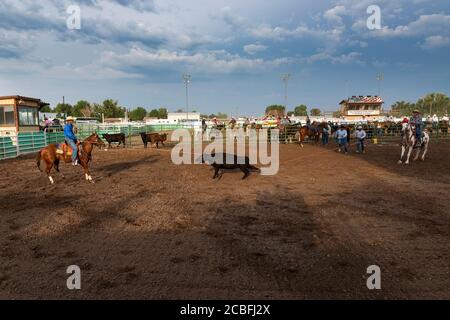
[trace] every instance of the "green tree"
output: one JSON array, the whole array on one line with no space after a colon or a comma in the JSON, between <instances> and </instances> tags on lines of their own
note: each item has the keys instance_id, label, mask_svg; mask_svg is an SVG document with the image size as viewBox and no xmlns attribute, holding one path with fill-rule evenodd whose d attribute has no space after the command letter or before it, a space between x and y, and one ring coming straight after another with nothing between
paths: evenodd
<instances>
[{"instance_id":1,"label":"green tree","mask_svg":"<svg viewBox=\"0 0 450 320\"><path fill-rule=\"evenodd\" d=\"M310 110L310 115L313 116L320 116L321 114L321 110L317 108L314 108Z\"/></svg>"},{"instance_id":2,"label":"green tree","mask_svg":"<svg viewBox=\"0 0 450 320\"><path fill-rule=\"evenodd\" d=\"M160 120L161 119L167 119L168 113L167 109L165 108L159 108L158 111Z\"/></svg>"},{"instance_id":3,"label":"green tree","mask_svg":"<svg viewBox=\"0 0 450 320\"><path fill-rule=\"evenodd\" d=\"M221 112L217 113L217 118L220 119L227 119L228 117L229 116L225 113L224 113Z\"/></svg>"},{"instance_id":4,"label":"green tree","mask_svg":"<svg viewBox=\"0 0 450 320\"><path fill-rule=\"evenodd\" d=\"M147 114L147 110L142 107L138 107L130 111L129 113L129 117L131 121L142 121Z\"/></svg>"},{"instance_id":5,"label":"green tree","mask_svg":"<svg viewBox=\"0 0 450 320\"><path fill-rule=\"evenodd\" d=\"M80 100L73 106L72 115L76 117L91 117L92 113L92 110L91 106L89 102L85 100Z\"/></svg>"},{"instance_id":6,"label":"green tree","mask_svg":"<svg viewBox=\"0 0 450 320\"><path fill-rule=\"evenodd\" d=\"M307 106L302 104L303 105L300 105L296 107L295 107L294 111L294 115L297 116L307 116Z\"/></svg>"},{"instance_id":7,"label":"green tree","mask_svg":"<svg viewBox=\"0 0 450 320\"><path fill-rule=\"evenodd\" d=\"M95 104L93 110L94 108L94 115L97 119L101 119L103 114L105 118L120 118L124 117L124 112L125 114L124 108L123 108L119 106L117 101L110 99L106 99L108 100L104 100L102 104Z\"/></svg>"},{"instance_id":8,"label":"green tree","mask_svg":"<svg viewBox=\"0 0 450 320\"><path fill-rule=\"evenodd\" d=\"M67 116L72 116L73 110L73 109L72 105L66 103L62 104L63 103L58 103L54 110L57 114L57 117L62 117L64 114L67 118Z\"/></svg>"},{"instance_id":9,"label":"green tree","mask_svg":"<svg viewBox=\"0 0 450 320\"><path fill-rule=\"evenodd\" d=\"M394 116L400 117L401 116L406 116L411 115L416 106L414 103L411 103L403 101L399 101L397 102L391 106L391 114Z\"/></svg>"},{"instance_id":10,"label":"green tree","mask_svg":"<svg viewBox=\"0 0 450 320\"><path fill-rule=\"evenodd\" d=\"M159 113L158 109L153 109L149 112L148 116L149 114L149 117L159 118Z\"/></svg>"},{"instance_id":11,"label":"green tree","mask_svg":"<svg viewBox=\"0 0 450 320\"><path fill-rule=\"evenodd\" d=\"M430 115L437 114L438 116L442 116L448 112L450 108L450 99L447 95L440 93L430 93L416 102L415 107L421 111L423 115Z\"/></svg>"},{"instance_id":12,"label":"green tree","mask_svg":"<svg viewBox=\"0 0 450 320\"><path fill-rule=\"evenodd\" d=\"M285 114L285 106L281 105L271 105L266 108L265 113L267 115L278 116L283 117Z\"/></svg>"},{"instance_id":13,"label":"green tree","mask_svg":"<svg viewBox=\"0 0 450 320\"><path fill-rule=\"evenodd\" d=\"M290 117L295 115L294 111L289 111L289 112L286 114Z\"/></svg>"},{"instance_id":14,"label":"green tree","mask_svg":"<svg viewBox=\"0 0 450 320\"><path fill-rule=\"evenodd\" d=\"M343 115L341 111L336 111L334 112L333 113L333 117L335 118L339 118Z\"/></svg>"},{"instance_id":15,"label":"green tree","mask_svg":"<svg viewBox=\"0 0 450 320\"><path fill-rule=\"evenodd\" d=\"M42 113L48 113L53 112L50 106L46 105L47 106L42 107L39 111Z\"/></svg>"}]
</instances>

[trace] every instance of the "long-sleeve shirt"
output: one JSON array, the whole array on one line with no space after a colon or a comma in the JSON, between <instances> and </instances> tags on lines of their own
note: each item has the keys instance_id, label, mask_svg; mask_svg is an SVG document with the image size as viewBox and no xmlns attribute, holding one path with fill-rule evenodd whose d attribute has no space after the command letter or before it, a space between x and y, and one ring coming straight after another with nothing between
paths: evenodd
<instances>
[{"instance_id":1,"label":"long-sleeve shirt","mask_svg":"<svg viewBox=\"0 0 450 320\"><path fill-rule=\"evenodd\" d=\"M413 117L410 119L410 123L413 124L421 126L423 125L423 122L422 117L418 116L419 117Z\"/></svg>"},{"instance_id":2,"label":"long-sleeve shirt","mask_svg":"<svg viewBox=\"0 0 450 320\"><path fill-rule=\"evenodd\" d=\"M76 141L74 140L78 140L73 132L73 125L71 124L66 124L64 128L64 134L65 138L67 138Z\"/></svg>"},{"instance_id":3,"label":"long-sleeve shirt","mask_svg":"<svg viewBox=\"0 0 450 320\"><path fill-rule=\"evenodd\" d=\"M365 139L366 137L366 132L363 130L357 130L355 134L356 138L359 140Z\"/></svg>"}]
</instances>

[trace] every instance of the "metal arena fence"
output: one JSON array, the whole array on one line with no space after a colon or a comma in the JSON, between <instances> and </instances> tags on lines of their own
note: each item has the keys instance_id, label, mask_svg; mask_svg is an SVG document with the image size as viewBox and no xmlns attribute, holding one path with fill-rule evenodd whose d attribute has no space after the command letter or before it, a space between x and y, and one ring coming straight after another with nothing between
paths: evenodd
<instances>
[{"instance_id":1,"label":"metal arena fence","mask_svg":"<svg viewBox=\"0 0 450 320\"><path fill-rule=\"evenodd\" d=\"M177 129L188 129L194 134L203 133L207 141L213 138L211 131L212 127L203 128L197 125L181 124L163 124L153 125L137 124L123 125L115 124L111 125L101 124L77 124L77 134L80 139L84 139L96 131L102 137L103 134L124 133L126 138L126 147L141 146L143 145L140 135L141 132L150 133L154 132L171 134L170 133ZM64 141L64 136L61 125L58 127L51 127L46 131L27 133L20 133L16 135L0 137L0 160L17 157L21 155L37 152L42 148L49 144L56 143L60 143ZM363 127L367 134L367 139L371 139L380 143L386 143L399 141L401 134L401 124L373 124L362 124ZM279 139L281 143L298 143L298 131L301 125L295 124L283 126L279 131ZM441 122L437 125L426 125L432 139L449 139L448 128L448 123ZM352 137L357 125L348 125ZM263 126L262 128L269 129L268 134L269 142L271 138L271 129L276 129ZM333 142L333 134L330 134L329 141ZM220 127L221 131L225 131L225 127ZM338 127L332 126L333 132Z\"/></svg>"},{"instance_id":2,"label":"metal arena fence","mask_svg":"<svg viewBox=\"0 0 450 320\"><path fill-rule=\"evenodd\" d=\"M20 133L17 135L13 135L0 137L0 160L17 157L21 155L26 154L33 153L38 151L49 144L58 143L64 141L64 134L61 132L54 132L50 133L44 132L31 132L29 133Z\"/></svg>"}]
</instances>

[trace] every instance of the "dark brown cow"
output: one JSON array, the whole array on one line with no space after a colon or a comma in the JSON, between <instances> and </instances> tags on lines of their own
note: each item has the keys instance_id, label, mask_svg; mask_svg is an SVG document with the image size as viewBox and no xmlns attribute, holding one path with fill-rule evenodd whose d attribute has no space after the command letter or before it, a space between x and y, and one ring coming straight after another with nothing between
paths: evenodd
<instances>
[{"instance_id":1,"label":"dark brown cow","mask_svg":"<svg viewBox=\"0 0 450 320\"><path fill-rule=\"evenodd\" d=\"M234 160L230 162L227 161L227 154L217 154L217 155L213 152L209 158L206 154L202 155L202 162L211 165L214 169L214 174L213 179L217 178L220 180L224 172L239 169L244 173L242 180L246 179L250 174L251 171L255 171L260 172L260 169L250 164L249 157L245 156L242 158L238 159L237 155L233 155ZM213 158L220 159L219 162L213 161ZM205 160L205 155L207 156Z\"/></svg>"},{"instance_id":2,"label":"dark brown cow","mask_svg":"<svg viewBox=\"0 0 450 320\"><path fill-rule=\"evenodd\" d=\"M164 141L168 140L167 139L167 135L166 133L162 134L156 133L149 133L141 132L140 134L143 142L144 144L144 148L147 148L147 144L150 142L151 146L152 145L156 144L156 147L159 148L159 143L161 143L164 147Z\"/></svg>"},{"instance_id":3,"label":"dark brown cow","mask_svg":"<svg viewBox=\"0 0 450 320\"><path fill-rule=\"evenodd\" d=\"M116 134L104 134L102 135L104 139L108 142L108 148L110 148L112 142L118 142L118 145L119 147L122 142L124 148L126 147L125 140L125 134L123 133L120 133Z\"/></svg>"}]
</instances>

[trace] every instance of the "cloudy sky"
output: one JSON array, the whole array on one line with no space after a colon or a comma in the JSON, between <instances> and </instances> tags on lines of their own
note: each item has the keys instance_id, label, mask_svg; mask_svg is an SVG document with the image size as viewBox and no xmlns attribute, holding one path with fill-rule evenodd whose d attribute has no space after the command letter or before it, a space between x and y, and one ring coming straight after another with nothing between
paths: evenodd
<instances>
[{"instance_id":1,"label":"cloudy sky","mask_svg":"<svg viewBox=\"0 0 450 320\"><path fill-rule=\"evenodd\" d=\"M336 110L340 100L349 95L378 94L376 75L381 72L386 76L380 89L388 107L397 100L414 101L428 92L436 91L450 94L450 2L446 0L276 0L271 1L243 0L72 0L0 0L0 95L18 94L38 97L54 105L65 96L67 101L73 103L80 99L98 102L108 98L118 99L123 106L168 107L171 111L185 106L185 94L181 77L183 73L191 73L190 107L204 113L223 111L245 115L259 115L268 104L284 104L284 90L280 75L284 73L292 74L288 87L288 108L302 103L325 110ZM366 22L370 15L366 10L371 4L381 7L382 30L368 30ZM75 4L81 8L81 29L71 31L67 26L67 7Z\"/></svg>"}]
</instances>

